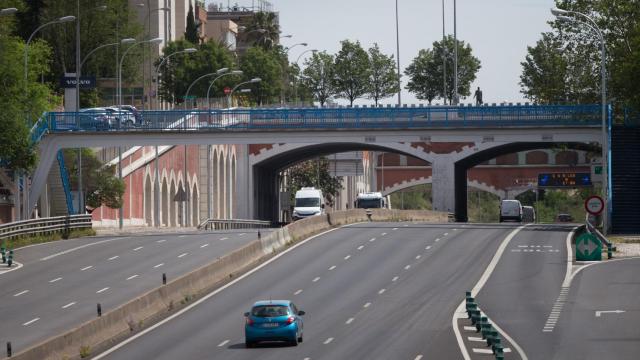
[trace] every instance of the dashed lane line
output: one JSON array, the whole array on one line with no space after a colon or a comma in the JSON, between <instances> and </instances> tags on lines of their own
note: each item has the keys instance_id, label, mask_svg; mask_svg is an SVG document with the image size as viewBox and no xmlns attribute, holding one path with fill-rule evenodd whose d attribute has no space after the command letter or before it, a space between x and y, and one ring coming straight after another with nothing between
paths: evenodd
<instances>
[{"instance_id":1,"label":"dashed lane line","mask_svg":"<svg viewBox=\"0 0 640 360\"><path fill-rule=\"evenodd\" d=\"M300 289L296 291L295 290L294 295L298 295L304 291L301 289Z\"/></svg>"},{"instance_id":2,"label":"dashed lane line","mask_svg":"<svg viewBox=\"0 0 640 360\"><path fill-rule=\"evenodd\" d=\"M158 268L163 266L164 264L165 263L161 263L156 265L155 264L154 268Z\"/></svg>"},{"instance_id":3,"label":"dashed lane line","mask_svg":"<svg viewBox=\"0 0 640 360\"><path fill-rule=\"evenodd\" d=\"M332 342L334 339L335 338L331 337L327 339L322 343L325 345L326 345Z\"/></svg>"},{"instance_id":4,"label":"dashed lane line","mask_svg":"<svg viewBox=\"0 0 640 360\"><path fill-rule=\"evenodd\" d=\"M393 231L398 230L398 228L394 228L392 229Z\"/></svg>"},{"instance_id":5,"label":"dashed lane line","mask_svg":"<svg viewBox=\"0 0 640 360\"><path fill-rule=\"evenodd\" d=\"M421 255L418 255L415 257L418 261L421 257Z\"/></svg>"},{"instance_id":6,"label":"dashed lane line","mask_svg":"<svg viewBox=\"0 0 640 360\"><path fill-rule=\"evenodd\" d=\"M133 275L127 278L126 280L130 280L134 279L140 275L136 274L134 275Z\"/></svg>"},{"instance_id":7,"label":"dashed lane line","mask_svg":"<svg viewBox=\"0 0 640 360\"><path fill-rule=\"evenodd\" d=\"M312 282L316 282L320 280L320 277L317 277L313 279Z\"/></svg>"},{"instance_id":8,"label":"dashed lane line","mask_svg":"<svg viewBox=\"0 0 640 360\"><path fill-rule=\"evenodd\" d=\"M406 270L409 270L411 266L412 265L407 265L403 268Z\"/></svg>"},{"instance_id":9,"label":"dashed lane line","mask_svg":"<svg viewBox=\"0 0 640 360\"><path fill-rule=\"evenodd\" d=\"M377 239L376 238L372 238L368 241L373 242Z\"/></svg>"},{"instance_id":10,"label":"dashed lane line","mask_svg":"<svg viewBox=\"0 0 640 360\"><path fill-rule=\"evenodd\" d=\"M97 291L96 290L96 294L98 294L106 291L109 290L109 287L106 287L104 288Z\"/></svg>"},{"instance_id":11,"label":"dashed lane line","mask_svg":"<svg viewBox=\"0 0 640 360\"><path fill-rule=\"evenodd\" d=\"M187 253L183 253L179 255L178 258L181 258L189 254Z\"/></svg>"},{"instance_id":12,"label":"dashed lane line","mask_svg":"<svg viewBox=\"0 0 640 360\"><path fill-rule=\"evenodd\" d=\"M348 255L344 257L344 260L347 260L351 258L351 255Z\"/></svg>"},{"instance_id":13,"label":"dashed lane line","mask_svg":"<svg viewBox=\"0 0 640 360\"><path fill-rule=\"evenodd\" d=\"M58 277L58 278L53 279L48 282L50 283L54 283L63 279L62 277Z\"/></svg>"},{"instance_id":14,"label":"dashed lane line","mask_svg":"<svg viewBox=\"0 0 640 360\"><path fill-rule=\"evenodd\" d=\"M94 267L92 266L88 266L83 268L82 267L81 271L85 271L90 269Z\"/></svg>"},{"instance_id":15,"label":"dashed lane line","mask_svg":"<svg viewBox=\"0 0 640 360\"><path fill-rule=\"evenodd\" d=\"M158 243L163 243L167 241L164 239L156 241Z\"/></svg>"},{"instance_id":16,"label":"dashed lane line","mask_svg":"<svg viewBox=\"0 0 640 360\"><path fill-rule=\"evenodd\" d=\"M432 246L429 246L425 247L425 250L429 250L433 247Z\"/></svg>"},{"instance_id":17,"label":"dashed lane line","mask_svg":"<svg viewBox=\"0 0 640 360\"><path fill-rule=\"evenodd\" d=\"M345 323L346 325L347 323L347 325L352 323L354 320L354 318L349 318Z\"/></svg>"},{"instance_id":18,"label":"dashed lane line","mask_svg":"<svg viewBox=\"0 0 640 360\"><path fill-rule=\"evenodd\" d=\"M14 297L18 297L29 292L29 290L25 290L23 291L22 291L13 295Z\"/></svg>"},{"instance_id":19,"label":"dashed lane line","mask_svg":"<svg viewBox=\"0 0 640 360\"><path fill-rule=\"evenodd\" d=\"M76 304L76 302L72 302L67 304L63 306L62 305L62 309L65 309L72 306Z\"/></svg>"},{"instance_id":20,"label":"dashed lane line","mask_svg":"<svg viewBox=\"0 0 640 360\"><path fill-rule=\"evenodd\" d=\"M387 234L388 233L385 232L381 233L381 236L386 236Z\"/></svg>"},{"instance_id":21,"label":"dashed lane line","mask_svg":"<svg viewBox=\"0 0 640 360\"><path fill-rule=\"evenodd\" d=\"M362 250L364 247L364 245L360 245L357 249L358 250Z\"/></svg>"},{"instance_id":22,"label":"dashed lane line","mask_svg":"<svg viewBox=\"0 0 640 360\"><path fill-rule=\"evenodd\" d=\"M372 303L368 302L362 306L365 308L367 308L371 306L371 304Z\"/></svg>"},{"instance_id":23,"label":"dashed lane line","mask_svg":"<svg viewBox=\"0 0 640 360\"><path fill-rule=\"evenodd\" d=\"M222 347L226 345L228 343L229 343L230 340L225 340L219 344L218 343L218 347Z\"/></svg>"},{"instance_id":24,"label":"dashed lane line","mask_svg":"<svg viewBox=\"0 0 640 360\"><path fill-rule=\"evenodd\" d=\"M108 258L108 261L111 261L116 259L120 257L116 255L117 256L114 256L110 258Z\"/></svg>"},{"instance_id":25,"label":"dashed lane line","mask_svg":"<svg viewBox=\"0 0 640 360\"><path fill-rule=\"evenodd\" d=\"M22 324L23 326L27 326L32 324L38 321L39 320L41 319L39 318L35 318L27 322Z\"/></svg>"},{"instance_id":26,"label":"dashed lane line","mask_svg":"<svg viewBox=\"0 0 640 360\"><path fill-rule=\"evenodd\" d=\"M383 288L384 289L379 290L378 293L380 295L381 295L387 290Z\"/></svg>"},{"instance_id":27,"label":"dashed lane line","mask_svg":"<svg viewBox=\"0 0 640 360\"><path fill-rule=\"evenodd\" d=\"M416 360L421 360L423 357L423 355L418 355L413 359Z\"/></svg>"},{"instance_id":28,"label":"dashed lane line","mask_svg":"<svg viewBox=\"0 0 640 360\"><path fill-rule=\"evenodd\" d=\"M220 238L219 241L224 241L229 239L226 237L222 237L224 238Z\"/></svg>"},{"instance_id":29,"label":"dashed lane line","mask_svg":"<svg viewBox=\"0 0 640 360\"><path fill-rule=\"evenodd\" d=\"M330 271L335 269L337 267L334 265L328 268L330 269L327 270L331 270Z\"/></svg>"},{"instance_id":30,"label":"dashed lane line","mask_svg":"<svg viewBox=\"0 0 640 360\"><path fill-rule=\"evenodd\" d=\"M398 280L399 278L400 277L396 276L392 279L392 282L394 282Z\"/></svg>"},{"instance_id":31,"label":"dashed lane line","mask_svg":"<svg viewBox=\"0 0 640 360\"><path fill-rule=\"evenodd\" d=\"M142 249L143 247L144 246L140 246L138 247L133 249L133 251L138 251Z\"/></svg>"},{"instance_id":32,"label":"dashed lane line","mask_svg":"<svg viewBox=\"0 0 640 360\"><path fill-rule=\"evenodd\" d=\"M204 244L200 246L200 248L204 248L208 246L209 246L208 242L207 244Z\"/></svg>"}]
</instances>

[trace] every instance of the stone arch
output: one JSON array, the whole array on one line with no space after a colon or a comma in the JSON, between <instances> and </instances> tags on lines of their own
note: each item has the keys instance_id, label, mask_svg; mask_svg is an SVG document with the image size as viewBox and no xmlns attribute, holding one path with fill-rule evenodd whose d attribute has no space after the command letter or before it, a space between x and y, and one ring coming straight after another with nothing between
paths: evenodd
<instances>
[{"instance_id":1,"label":"stone arch","mask_svg":"<svg viewBox=\"0 0 640 360\"><path fill-rule=\"evenodd\" d=\"M191 195L191 226L198 226L200 222L199 213L200 215L199 208L200 204L199 199L199 195L198 186L197 182L194 182L192 186Z\"/></svg>"},{"instance_id":2,"label":"stone arch","mask_svg":"<svg viewBox=\"0 0 640 360\"><path fill-rule=\"evenodd\" d=\"M235 185L232 181L232 172L231 155L228 151L225 161L226 161L226 179L225 177L226 187L225 192L226 196L225 209L226 207L225 216L227 218L232 218L233 193L235 189Z\"/></svg>"},{"instance_id":3,"label":"stone arch","mask_svg":"<svg viewBox=\"0 0 640 360\"><path fill-rule=\"evenodd\" d=\"M226 152L221 156L221 174L220 179L221 183L220 204L220 210L221 218L228 219L227 212L228 186L229 186L228 181L228 164Z\"/></svg>"},{"instance_id":4,"label":"stone arch","mask_svg":"<svg viewBox=\"0 0 640 360\"><path fill-rule=\"evenodd\" d=\"M161 222L162 226L168 226L169 222L170 196L168 189L167 179L166 176L163 176L162 181L161 191L160 195L162 202L161 210L162 214L161 216L162 220Z\"/></svg>"},{"instance_id":5,"label":"stone arch","mask_svg":"<svg viewBox=\"0 0 640 360\"><path fill-rule=\"evenodd\" d=\"M535 164L538 165L545 164L549 164L549 157L546 151L539 150L535 150L533 151L527 152L525 156L526 158L526 163L527 165L531 165Z\"/></svg>"},{"instance_id":6,"label":"stone arch","mask_svg":"<svg viewBox=\"0 0 640 360\"><path fill-rule=\"evenodd\" d=\"M184 180L179 172L177 185L176 190L176 198L175 196L176 204L176 224L178 227L182 227L186 226L185 221L185 208L186 200L189 195L187 192L187 188L184 184Z\"/></svg>"},{"instance_id":7,"label":"stone arch","mask_svg":"<svg viewBox=\"0 0 640 360\"><path fill-rule=\"evenodd\" d=\"M555 155L555 164L562 165L566 165L573 166L577 165L579 161L579 157L577 152L575 151L561 151L556 154Z\"/></svg>"},{"instance_id":8,"label":"stone arch","mask_svg":"<svg viewBox=\"0 0 640 360\"><path fill-rule=\"evenodd\" d=\"M177 220L176 211L176 204L175 199L177 192L176 183L175 185L175 180L172 175L172 177L170 181L170 187L168 195L169 199L169 221L168 226L173 227L177 226L176 225L176 218Z\"/></svg>"},{"instance_id":9,"label":"stone arch","mask_svg":"<svg viewBox=\"0 0 640 360\"><path fill-rule=\"evenodd\" d=\"M422 177L408 181L404 181L401 183L397 183L385 188L383 195L386 196L390 195L395 192L420 185L428 184L432 184L432 177L430 176L428 177ZM497 189L495 187L473 180L467 182L467 186L473 188L487 192L491 193L497 196L501 199L504 199L506 195L505 191Z\"/></svg>"},{"instance_id":10,"label":"stone arch","mask_svg":"<svg viewBox=\"0 0 640 360\"><path fill-rule=\"evenodd\" d=\"M231 163L231 184L233 185L233 189L231 199L231 218L236 217L237 211L237 204L238 190L236 186L237 184L237 170L236 165L237 167L236 156L233 152Z\"/></svg>"},{"instance_id":11,"label":"stone arch","mask_svg":"<svg viewBox=\"0 0 640 360\"><path fill-rule=\"evenodd\" d=\"M153 192L153 188L151 178L151 176L147 173L145 177L144 188L144 217L146 226L153 226L153 209L154 205Z\"/></svg>"},{"instance_id":12,"label":"stone arch","mask_svg":"<svg viewBox=\"0 0 640 360\"><path fill-rule=\"evenodd\" d=\"M216 191L217 197L216 195L215 210L216 208L215 214L215 218L222 218L223 216L222 210L223 188L223 184L222 180L223 172L222 170L223 166L222 156L222 151L220 150L217 157L216 172L217 170L216 179Z\"/></svg>"}]
</instances>

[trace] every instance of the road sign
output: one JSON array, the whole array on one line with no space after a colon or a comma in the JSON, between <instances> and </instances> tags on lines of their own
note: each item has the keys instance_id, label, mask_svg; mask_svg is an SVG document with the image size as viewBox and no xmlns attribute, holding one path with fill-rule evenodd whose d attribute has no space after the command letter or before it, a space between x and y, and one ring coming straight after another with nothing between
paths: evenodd
<instances>
[{"instance_id":1,"label":"road sign","mask_svg":"<svg viewBox=\"0 0 640 360\"><path fill-rule=\"evenodd\" d=\"M595 216L598 215L603 211L604 207L604 200L600 197L596 195L592 196L591 196L585 200L585 210L590 214Z\"/></svg>"},{"instance_id":2,"label":"road sign","mask_svg":"<svg viewBox=\"0 0 640 360\"><path fill-rule=\"evenodd\" d=\"M585 233L579 237L576 241L576 261L602 261L602 246L600 242L595 235Z\"/></svg>"},{"instance_id":3,"label":"road sign","mask_svg":"<svg viewBox=\"0 0 640 360\"><path fill-rule=\"evenodd\" d=\"M224 89L223 90L225 95L229 95L231 93L232 89L229 87L224 87Z\"/></svg>"},{"instance_id":4,"label":"road sign","mask_svg":"<svg viewBox=\"0 0 640 360\"><path fill-rule=\"evenodd\" d=\"M568 172L564 173L540 173L538 176L538 187L554 187L558 188L575 187L588 187L592 186L591 177L591 173L583 173Z\"/></svg>"},{"instance_id":5,"label":"road sign","mask_svg":"<svg viewBox=\"0 0 640 360\"><path fill-rule=\"evenodd\" d=\"M601 176L602 172L603 167L601 166L595 166L594 169L594 173Z\"/></svg>"}]
</instances>

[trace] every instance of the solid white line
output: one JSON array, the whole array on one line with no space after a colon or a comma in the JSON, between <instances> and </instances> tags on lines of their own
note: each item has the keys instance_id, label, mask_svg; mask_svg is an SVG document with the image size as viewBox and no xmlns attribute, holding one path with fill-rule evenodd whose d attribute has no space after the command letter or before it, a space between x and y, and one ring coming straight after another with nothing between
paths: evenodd
<instances>
[{"instance_id":1,"label":"solid white line","mask_svg":"<svg viewBox=\"0 0 640 360\"><path fill-rule=\"evenodd\" d=\"M327 345L328 344L330 343L335 339L331 337L329 338L326 340L325 340L323 344Z\"/></svg>"},{"instance_id":2,"label":"solid white line","mask_svg":"<svg viewBox=\"0 0 640 360\"><path fill-rule=\"evenodd\" d=\"M98 294L108 290L109 288L110 287L106 287L102 289L97 291L96 293Z\"/></svg>"},{"instance_id":3,"label":"solid white line","mask_svg":"<svg viewBox=\"0 0 640 360\"><path fill-rule=\"evenodd\" d=\"M332 266L327 270L333 270L337 267L334 265Z\"/></svg>"},{"instance_id":4,"label":"solid white line","mask_svg":"<svg viewBox=\"0 0 640 360\"><path fill-rule=\"evenodd\" d=\"M164 263L162 263L155 265L154 268L158 268L164 265Z\"/></svg>"},{"instance_id":5,"label":"solid white line","mask_svg":"<svg viewBox=\"0 0 640 360\"><path fill-rule=\"evenodd\" d=\"M62 309L65 309L76 304L76 302L72 302L63 306L62 305Z\"/></svg>"},{"instance_id":6,"label":"solid white line","mask_svg":"<svg viewBox=\"0 0 640 360\"><path fill-rule=\"evenodd\" d=\"M82 268L81 271L83 271L93 268L93 266L89 266Z\"/></svg>"},{"instance_id":7,"label":"solid white line","mask_svg":"<svg viewBox=\"0 0 640 360\"><path fill-rule=\"evenodd\" d=\"M27 326L33 323L34 323L40 319L41 318L37 318L33 319L27 322L22 324L23 326Z\"/></svg>"},{"instance_id":8,"label":"solid white line","mask_svg":"<svg viewBox=\"0 0 640 360\"><path fill-rule=\"evenodd\" d=\"M345 323L345 324L349 324L353 322L354 320L354 318L349 318Z\"/></svg>"},{"instance_id":9,"label":"solid white line","mask_svg":"<svg viewBox=\"0 0 640 360\"><path fill-rule=\"evenodd\" d=\"M347 259L351 258L351 255L348 255L344 257L344 260L349 260Z\"/></svg>"},{"instance_id":10,"label":"solid white line","mask_svg":"<svg viewBox=\"0 0 640 360\"><path fill-rule=\"evenodd\" d=\"M208 246L209 246L208 242L207 244L204 244L200 246L200 248L204 248Z\"/></svg>"},{"instance_id":11,"label":"solid white line","mask_svg":"<svg viewBox=\"0 0 640 360\"><path fill-rule=\"evenodd\" d=\"M143 246L139 246L141 247L134 248L133 251L137 251L143 248Z\"/></svg>"},{"instance_id":12,"label":"solid white line","mask_svg":"<svg viewBox=\"0 0 640 360\"><path fill-rule=\"evenodd\" d=\"M399 278L400 277L396 276L392 279L392 282L394 282L398 280Z\"/></svg>"},{"instance_id":13,"label":"solid white line","mask_svg":"<svg viewBox=\"0 0 640 360\"><path fill-rule=\"evenodd\" d=\"M218 347L222 347L228 343L229 343L230 340L226 340L224 341L219 344L218 343Z\"/></svg>"},{"instance_id":14,"label":"solid white line","mask_svg":"<svg viewBox=\"0 0 640 360\"><path fill-rule=\"evenodd\" d=\"M54 283L62 279L62 277L58 277L58 278L53 279L48 282L50 283Z\"/></svg>"},{"instance_id":15,"label":"solid white line","mask_svg":"<svg viewBox=\"0 0 640 360\"><path fill-rule=\"evenodd\" d=\"M138 274L134 275L133 275L127 278L126 280L131 280L139 276Z\"/></svg>"},{"instance_id":16,"label":"solid white line","mask_svg":"<svg viewBox=\"0 0 640 360\"><path fill-rule=\"evenodd\" d=\"M271 258L228 283L213 291L194 302L170 316L147 328L99 354L91 360L97 360L101 359L140 337L185 313L195 307L224 290L263 268L291 251L315 238L326 234L341 228L347 227L349 225L331 229L303 240L279 253Z\"/></svg>"},{"instance_id":17,"label":"solid white line","mask_svg":"<svg viewBox=\"0 0 640 360\"><path fill-rule=\"evenodd\" d=\"M167 241L164 239L156 241L158 243L162 243Z\"/></svg>"},{"instance_id":18,"label":"solid white line","mask_svg":"<svg viewBox=\"0 0 640 360\"><path fill-rule=\"evenodd\" d=\"M379 290L378 294L380 294L380 295L384 293L386 290L387 289L382 288L384 289Z\"/></svg>"},{"instance_id":19,"label":"solid white line","mask_svg":"<svg viewBox=\"0 0 640 360\"><path fill-rule=\"evenodd\" d=\"M576 227L568 234L565 241L567 252L567 262L565 276L562 284L562 288L569 288L571 284L572 276L572 270L573 265L572 262L573 258L572 257L572 253L571 240L574 234L578 227Z\"/></svg>"},{"instance_id":20,"label":"solid white line","mask_svg":"<svg viewBox=\"0 0 640 360\"><path fill-rule=\"evenodd\" d=\"M298 290L295 292L294 291L294 295L298 295L304 291L301 289L300 289Z\"/></svg>"},{"instance_id":21,"label":"solid white line","mask_svg":"<svg viewBox=\"0 0 640 360\"><path fill-rule=\"evenodd\" d=\"M364 247L364 245L362 245L358 247L357 250L362 250Z\"/></svg>"},{"instance_id":22,"label":"solid white line","mask_svg":"<svg viewBox=\"0 0 640 360\"><path fill-rule=\"evenodd\" d=\"M372 303L368 302L362 306L365 308L368 308L371 304Z\"/></svg>"},{"instance_id":23,"label":"solid white line","mask_svg":"<svg viewBox=\"0 0 640 360\"><path fill-rule=\"evenodd\" d=\"M44 261L63 255L67 254L71 252L88 247L105 243L117 240L122 240L128 238L111 238L113 239L109 239L95 242L87 244L73 248L60 252L41 258L40 261Z\"/></svg>"},{"instance_id":24,"label":"solid white line","mask_svg":"<svg viewBox=\"0 0 640 360\"><path fill-rule=\"evenodd\" d=\"M315 278L311 281L316 282L321 279L320 278L320 277L317 277Z\"/></svg>"},{"instance_id":25,"label":"solid white line","mask_svg":"<svg viewBox=\"0 0 640 360\"><path fill-rule=\"evenodd\" d=\"M483 287L495 268L506 248L512 239L523 229L528 225L524 225L515 229L504 239L481 277L474 287L471 292L473 297L475 297ZM461 352L465 360L471 360L470 356L467 350L456 321L460 318L466 318L464 309L466 300L463 300L457 308L452 317L452 324L457 341ZM496 324L492 322L497 331L502 334L504 338L514 346L523 360L528 360L527 356L519 345L504 331Z\"/></svg>"},{"instance_id":26,"label":"solid white line","mask_svg":"<svg viewBox=\"0 0 640 360\"><path fill-rule=\"evenodd\" d=\"M189 254L187 253L183 253L179 255L178 258L181 258Z\"/></svg>"},{"instance_id":27,"label":"solid white line","mask_svg":"<svg viewBox=\"0 0 640 360\"><path fill-rule=\"evenodd\" d=\"M29 290L25 290L23 291L18 293L12 296L16 297L20 296L29 292Z\"/></svg>"},{"instance_id":28,"label":"solid white line","mask_svg":"<svg viewBox=\"0 0 640 360\"><path fill-rule=\"evenodd\" d=\"M109 261L119 258L119 256L115 255L117 256L114 256L108 259L108 261Z\"/></svg>"},{"instance_id":29,"label":"solid white line","mask_svg":"<svg viewBox=\"0 0 640 360\"><path fill-rule=\"evenodd\" d=\"M224 241L229 239L226 237L222 237L224 238L220 238L219 241Z\"/></svg>"},{"instance_id":30,"label":"solid white line","mask_svg":"<svg viewBox=\"0 0 640 360\"><path fill-rule=\"evenodd\" d=\"M407 265L403 268L406 270L410 269L411 265Z\"/></svg>"}]
</instances>

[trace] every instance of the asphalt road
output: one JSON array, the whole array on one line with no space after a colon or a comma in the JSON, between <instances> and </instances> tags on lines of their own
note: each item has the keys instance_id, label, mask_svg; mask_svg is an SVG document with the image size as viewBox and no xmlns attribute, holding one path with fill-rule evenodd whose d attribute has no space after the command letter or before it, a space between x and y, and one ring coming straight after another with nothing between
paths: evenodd
<instances>
[{"instance_id":1,"label":"asphalt road","mask_svg":"<svg viewBox=\"0 0 640 360\"><path fill-rule=\"evenodd\" d=\"M451 324L451 316L467 290L475 285L502 241L516 226L507 224L493 225L369 223L341 228L324 234L299 246L184 313L103 357L110 359L256 359L462 359ZM270 299L292 299L299 308L306 311L304 342L297 347L269 345L246 349L244 345L244 314L255 300Z\"/></svg>"},{"instance_id":2,"label":"asphalt road","mask_svg":"<svg viewBox=\"0 0 640 360\"><path fill-rule=\"evenodd\" d=\"M168 281L201 266L257 238L257 230L245 230L184 234L165 234L148 236L96 237L61 241L18 249L14 258L24 266L14 271L0 274L0 343L12 342L14 353L49 337L70 329L96 316L97 303L101 303L102 311L106 312L162 284L162 273L167 273Z\"/></svg>"}]
</instances>

